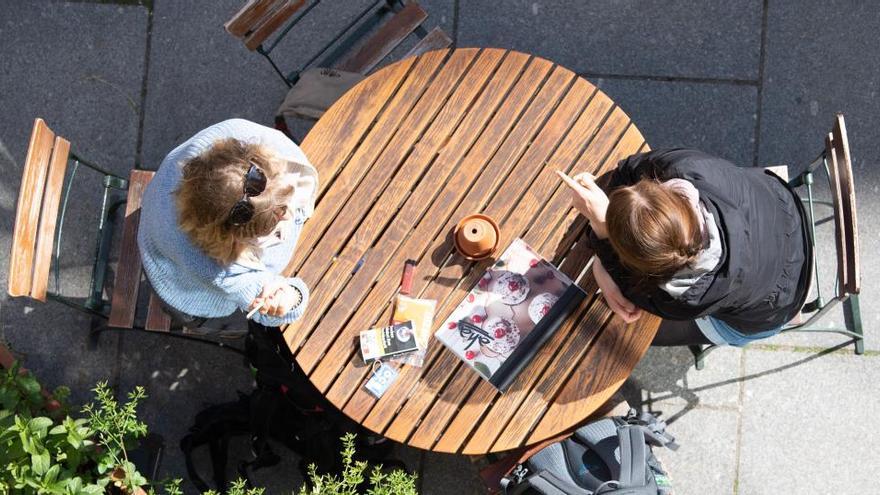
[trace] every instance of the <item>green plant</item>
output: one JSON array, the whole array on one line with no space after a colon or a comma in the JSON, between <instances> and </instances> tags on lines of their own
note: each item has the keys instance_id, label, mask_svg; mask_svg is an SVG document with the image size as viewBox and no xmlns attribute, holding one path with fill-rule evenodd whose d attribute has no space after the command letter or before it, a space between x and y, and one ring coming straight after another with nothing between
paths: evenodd
<instances>
[{"instance_id":1,"label":"green plant","mask_svg":"<svg viewBox=\"0 0 880 495\"><path fill-rule=\"evenodd\" d=\"M147 397L144 388L139 386L128 394L128 402L120 406L106 382L101 382L93 389L98 401L98 406L88 403L82 411L88 415L88 423L96 435L97 439L103 447L96 457L98 474L110 473L117 486L131 493L137 487L147 484L147 479L139 473L133 463L129 461L127 449L136 447L138 439L147 435L147 425L137 419L137 406Z\"/></svg>"},{"instance_id":2,"label":"green plant","mask_svg":"<svg viewBox=\"0 0 880 495\"><path fill-rule=\"evenodd\" d=\"M322 475L318 474L314 465L309 465L309 476L312 487L303 486L297 495L358 495L360 487L365 482L365 475L368 465L366 461L355 461L354 434L349 433L342 438L343 444L342 458L343 462L343 470L340 476L329 474ZM369 477L369 486L364 495L416 495L416 475L397 470L388 473L384 473L381 466L375 466Z\"/></svg>"},{"instance_id":3,"label":"green plant","mask_svg":"<svg viewBox=\"0 0 880 495\"><path fill-rule=\"evenodd\" d=\"M240 479L231 483L229 488L225 492L226 495L263 495L265 490L262 488L247 488L244 480ZM214 490L203 492L203 495L220 495L220 493Z\"/></svg>"},{"instance_id":4,"label":"green plant","mask_svg":"<svg viewBox=\"0 0 880 495\"><path fill-rule=\"evenodd\" d=\"M87 495L103 494L112 487L126 493L134 493L148 482L128 459L128 452L147 432L146 425L137 419L137 406L146 396L143 388L138 387L128 395L128 401L121 405L114 399L111 389L104 381L93 388L98 404L89 404L84 408L85 418L74 418L67 414L69 407L66 402L69 391L63 388L56 390L49 399L43 396L39 382L31 375L21 373L19 364L15 363L12 367L0 373L0 493ZM181 495L178 481L165 484L165 492L169 495Z\"/></svg>"}]
</instances>

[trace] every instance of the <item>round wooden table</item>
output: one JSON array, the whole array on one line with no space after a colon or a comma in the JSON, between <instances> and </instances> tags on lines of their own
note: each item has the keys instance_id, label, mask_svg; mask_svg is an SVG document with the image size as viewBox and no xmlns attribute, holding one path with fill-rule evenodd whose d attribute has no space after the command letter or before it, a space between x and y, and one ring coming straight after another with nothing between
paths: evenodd
<instances>
[{"instance_id":1,"label":"round wooden table","mask_svg":"<svg viewBox=\"0 0 880 495\"><path fill-rule=\"evenodd\" d=\"M623 158L648 147L625 113L591 83L546 60L503 49L462 49L432 52L395 63L371 75L340 99L318 122L301 145L321 176L321 191L315 213L305 226L287 271L303 278L312 291L305 317L284 329L285 340L314 385L346 415L377 433L415 447L453 453L481 454L533 444L558 434L589 417L622 385L651 342L660 320L647 314L630 326L613 316L598 291L588 264L592 254L584 242L585 221L571 208L569 192L553 171L605 173ZM372 369L361 361L357 337L361 330L388 324L405 259L418 261L413 294L438 301L435 326L445 319L491 262L468 262L455 252L450 233L465 214L484 213L500 222L502 249L519 236L581 285L589 295L502 396L433 338L423 368L404 366L390 389L378 401L363 387Z\"/></svg>"}]
</instances>

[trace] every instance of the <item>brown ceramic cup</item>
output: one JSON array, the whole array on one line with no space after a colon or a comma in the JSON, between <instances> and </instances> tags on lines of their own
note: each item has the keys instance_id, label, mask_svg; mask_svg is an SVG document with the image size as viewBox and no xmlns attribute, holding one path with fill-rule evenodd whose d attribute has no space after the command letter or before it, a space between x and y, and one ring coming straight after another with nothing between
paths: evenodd
<instances>
[{"instance_id":1,"label":"brown ceramic cup","mask_svg":"<svg viewBox=\"0 0 880 495\"><path fill-rule=\"evenodd\" d=\"M453 234L456 250L464 257L469 260L480 260L492 256L496 251L500 236L500 231L496 223L490 217L480 214L473 214L465 217L458 223Z\"/></svg>"}]
</instances>

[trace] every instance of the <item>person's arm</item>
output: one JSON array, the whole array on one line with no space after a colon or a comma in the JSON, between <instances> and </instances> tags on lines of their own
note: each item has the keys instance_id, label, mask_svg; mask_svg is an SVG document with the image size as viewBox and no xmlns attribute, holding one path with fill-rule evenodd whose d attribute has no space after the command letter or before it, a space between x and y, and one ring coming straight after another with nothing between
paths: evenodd
<instances>
[{"instance_id":1,"label":"person's arm","mask_svg":"<svg viewBox=\"0 0 880 495\"><path fill-rule=\"evenodd\" d=\"M595 258L593 266L593 273L598 285L602 291L603 296L610 309L627 323L633 322L639 319L642 313L641 309L623 295L619 287L604 267L601 259Z\"/></svg>"},{"instance_id":2,"label":"person's arm","mask_svg":"<svg viewBox=\"0 0 880 495\"><path fill-rule=\"evenodd\" d=\"M307 306L309 298L309 290L301 279L293 277L289 278L274 274L267 271L256 270L234 264L220 277L215 281L217 286L223 290L235 303L240 310L247 313L261 301L266 300L266 305L251 318L256 322L268 326L278 326L290 323L301 318ZM278 307L286 311L277 314Z\"/></svg>"},{"instance_id":3,"label":"person's arm","mask_svg":"<svg viewBox=\"0 0 880 495\"><path fill-rule=\"evenodd\" d=\"M641 315L640 305L633 301L626 294L631 292L631 277L627 269L621 265L609 241L605 238L600 238L593 229L589 227L587 235L589 243L594 252L595 256L593 263L593 274L609 307L627 323L637 320Z\"/></svg>"}]
</instances>

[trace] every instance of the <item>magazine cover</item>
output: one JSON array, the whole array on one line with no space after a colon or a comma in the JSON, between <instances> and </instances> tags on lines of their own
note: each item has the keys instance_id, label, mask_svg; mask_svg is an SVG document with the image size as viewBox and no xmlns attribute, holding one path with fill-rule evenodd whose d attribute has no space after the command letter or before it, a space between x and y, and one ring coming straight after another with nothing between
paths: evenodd
<instances>
[{"instance_id":1,"label":"magazine cover","mask_svg":"<svg viewBox=\"0 0 880 495\"><path fill-rule=\"evenodd\" d=\"M500 391L504 391L564 320L572 308L584 298L585 293L565 275L539 255L521 239L515 239L494 264L480 279L450 316L437 330L436 335L441 342Z\"/></svg>"}]
</instances>

